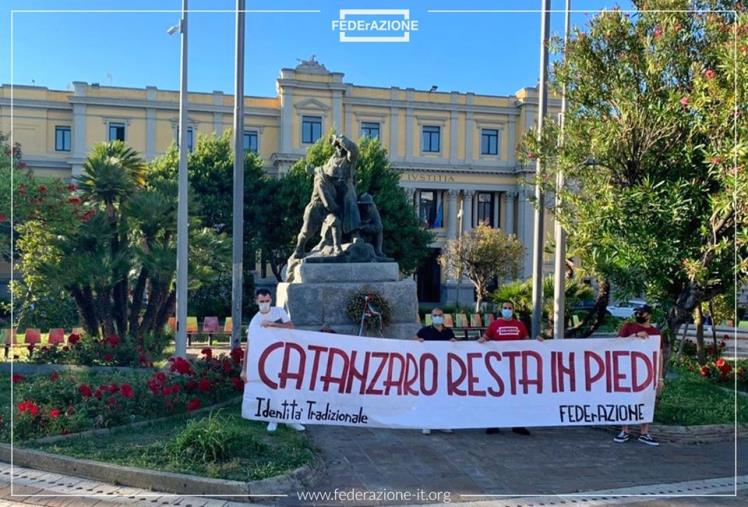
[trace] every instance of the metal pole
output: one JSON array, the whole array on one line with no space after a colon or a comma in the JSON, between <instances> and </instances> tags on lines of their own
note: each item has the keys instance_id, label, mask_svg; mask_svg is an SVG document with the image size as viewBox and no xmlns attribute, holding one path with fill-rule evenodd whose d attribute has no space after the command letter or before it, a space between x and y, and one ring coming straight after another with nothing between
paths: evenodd
<instances>
[{"instance_id":1,"label":"metal pole","mask_svg":"<svg viewBox=\"0 0 748 507\"><path fill-rule=\"evenodd\" d=\"M554 226L555 249L554 266L554 313L553 317L554 325L554 338L562 340L565 336L565 296L566 244L566 232L557 217ZM564 185L564 176L562 168L558 168L556 179L555 206L557 212L562 203L561 195ZM562 91L560 132L560 145L564 146L565 116L567 107L566 86L565 84ZM566 0L565 7L564 50L564 56L565 60L568 46L570 23L570 14L571 0Z\"/></svg>"},{"instance_id":2,"label":"metal pole","mask_svg":"<svg viewBox=\"0 0 748 507\"><path fill-rule=\"evenodd\" d=\"M231 349L240 347L242 328L243 270L243 243L244 179L244 149L243 140L244 118L244 52L245 30L245 0L237 0L236 7L235 87L234 120L233 132L234 136L233 207L232 238L233 247L232 256L232 316Z\"/></svg>"},{"instance_id":3,"label":"metal pole","mask_svg":"<svg viewBox=\"0 0 748 507\"><path fill-rule=\"evenodd\" d=\"M461 283L462 278L463 274L462 263L462 247L463 249L462 240L463 214L462 205L458 212L458 258L457 283L456 306L457 311L459 312L460 301Z\"/></svg>"},{"instance_id":4,"label":"metal pole","mask_svg":"<svg viewBox=\"0 0 748 507\"><path fill-rule=\"evenodd\" d=\"M536 183L535 188L536 206L534 214L533 258L532 283L533 287L532 294L533 301L532 322L532 337L538 336L541 330L542 308L543 297L542 288L544 232L544 193L541 185L542 175L542 164L540 155L536 161ZM550 26L550 0L542 0L540 59L539 102L538 123L538 139L541 139L544 123L544 119L547 112L547 79L548 57L548 37Z\"/></svg>"},{"instance_id":5,"label":"metal pole","mask_svg":"<svg viewBox=\"0 0 748 507\"><path fill-rule=\"evenodd\" d=\"M180 357L186 357L187 333L186 335L188 297L187 293L188 279L188 173L187 163L188 149L187 143L188 93L187 85L188 43L187 31L188 0L182 0L182 14L179 27L181 35L180 82L179 139L178 197L177 224L177 255L176 308L177 331L175 349L175 356Z\"/></svg>"}]
</instances>

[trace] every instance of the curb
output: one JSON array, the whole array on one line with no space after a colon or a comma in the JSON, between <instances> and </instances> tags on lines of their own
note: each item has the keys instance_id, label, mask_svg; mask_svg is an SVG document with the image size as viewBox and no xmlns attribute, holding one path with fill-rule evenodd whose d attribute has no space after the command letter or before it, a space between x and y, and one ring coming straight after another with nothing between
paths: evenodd
<instances>
[{"instance_id":1,"label":"curb","mask_svg":"<svg viewBox=\"0 0 748 507\"><path fill-rule=\"evenodd\" d=\"M659 440L663 442L686 444L695 444L710 443L732 441L737 437L742 438L748 437L748 424L741 423L736 426L733 424L723 424L688 426L650 424L652 434ZM592 428L613 434L617 434L620 430L620 425L618 426L594 426ZM632 436L638 436L638 429L637 425L630 425L631 432Z\"/></svg>"},{"instance_id":2,"label":"curb","mask_svg":"<svg viewBox=\"0 0 748 507\"><path fill-rule=\"evenodd\" d=\"M246 482L207 478L184 474L129 467L58 455L30 449L14 448L6 444L0 444L0 460L16 465L64 475L69 475L119 485L180 495L193 495L213 497L222 497L231 496L240 500L252 502L254 495L280 494L311 487L324 473L324 461L317 457L312 464L302 466L286 474L262 480Z\"/></svg>"}]
</instances>

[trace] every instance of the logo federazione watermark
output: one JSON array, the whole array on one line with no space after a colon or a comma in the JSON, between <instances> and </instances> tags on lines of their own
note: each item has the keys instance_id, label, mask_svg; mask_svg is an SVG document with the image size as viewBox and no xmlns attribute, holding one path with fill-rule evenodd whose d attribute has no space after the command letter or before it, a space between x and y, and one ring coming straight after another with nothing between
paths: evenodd
<instances>
[{"instance_id":1,"label":"logo federazione watermark","mask_svg":"<svg viewBox=\"0 0 748 507\"><path fill-rule=\"evenodd\" d=\"M334 31L339 31L339 42L410 42L410 32L418 31L420 22L416 19L410 19L410 9L339 9L339 19L332 20L330 28Z\"/></svg>"}]
</instances>

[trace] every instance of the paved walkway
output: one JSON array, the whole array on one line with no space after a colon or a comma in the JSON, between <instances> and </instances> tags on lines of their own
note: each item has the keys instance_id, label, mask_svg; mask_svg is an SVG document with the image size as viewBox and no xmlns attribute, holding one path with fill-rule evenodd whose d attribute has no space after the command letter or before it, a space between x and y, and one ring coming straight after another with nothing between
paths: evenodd
<instances>
[{"instance_id":1,"label":"paved walkway","mask_svg":"<svg viewBox=\"0 0 748 507\"><path fill-rule=\"evenodd\" d=\"M452 434L434 433L423 436L420 431L363 429L318 426L309 429L315 443L321 448L327 465L327 474L314 489L333 491L339 489L423 491L430 492L450 491L452 501L471 499L459 495L492 494L523 496L541 494L563 494L733 476L735 445L731 442L696 445L662 443L660 447L650 447L635 441L615 445L611 434L591 428L568 428L534 429L529 437L503 430L498 435L487 435L481 430L460 430ZM739 457L748 454L748 442L738 442ZM743 458L738 474L746 474L748 467Z\"/></svg>"},{"instance_id":2,"label":"paved walkway","mask_svg":"<svg viewBox=\"0 0 748 507\"><path fill-rule=\"evenodd\" d=\"M310 435L321 450L327 467L326 475L307 492L294 492L282 498L256 498L256 502L281 505L364 505L439 504L446 499L467 506L486 507L496 505L515 507L577 505L596 506L625 504L655 506L748 505L748 498L727 496L735 491L734 444L730 442L696 445L666 444L653 448L634 441L623 444L613 444L610 433L588 428L533 429L529 438L504 429L499 435L489 435L477 430L461 430L451 434L422 435L420 431L368 429L317 426L310 428ZM96 507L178 505L182 507L234 507L242 504L209 498L174 496L16 467L12 497L10 489L10 465L0 463L0 505L92 506ZM738 442L739 467L737 488L740 495L748 494L748 463L744 458L748 450L748 442ZM644 495L707 495L711 496L675 498L618 497L625 494Z\"/></svg>"}]
</instances>

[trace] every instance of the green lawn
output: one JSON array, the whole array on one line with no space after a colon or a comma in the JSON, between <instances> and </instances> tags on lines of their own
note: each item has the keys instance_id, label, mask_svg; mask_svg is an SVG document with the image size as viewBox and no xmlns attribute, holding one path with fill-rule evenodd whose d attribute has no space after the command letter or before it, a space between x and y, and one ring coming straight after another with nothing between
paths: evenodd
<instances>
[{"instance_id":1,"label":"green lawn","mask_svg":"<svg viewBox=\"0 0 748 507\"><path fill-rule=\"evenodd\" d=\"M265 424L240 418L240 405L236 404L219 411L220 426L232 436L227 458L209 464L198 460L191 462L175 455L173 448L178 436L188 426L188 421L205 419L208 415L194 417L178 416L169 421L141 427L135 431L125 428L103 436L79 438L75 437L57 443L47 444L27 443L32 447L48 452L142 468L242 481L259 480L287 472L310 462L315 454L307 436L280 425L275 433L266 433Z\"/></svg>"},{"instance_id":2,"label":"green lawn","mask_svg":"<svg viewBox=\"0 0 748 507\"><path fill-rule=\"evenodd\" d=\"M668 380L665 388L655 410L655 423L674 425L730 424L734 422L735 416L735 401L736 395L728 389L723 389L703 378L699 374L678 369L678 378ZM748 423L748 396L737 395L737 419L739 423Z\"/></svg>"}]
</instances>

